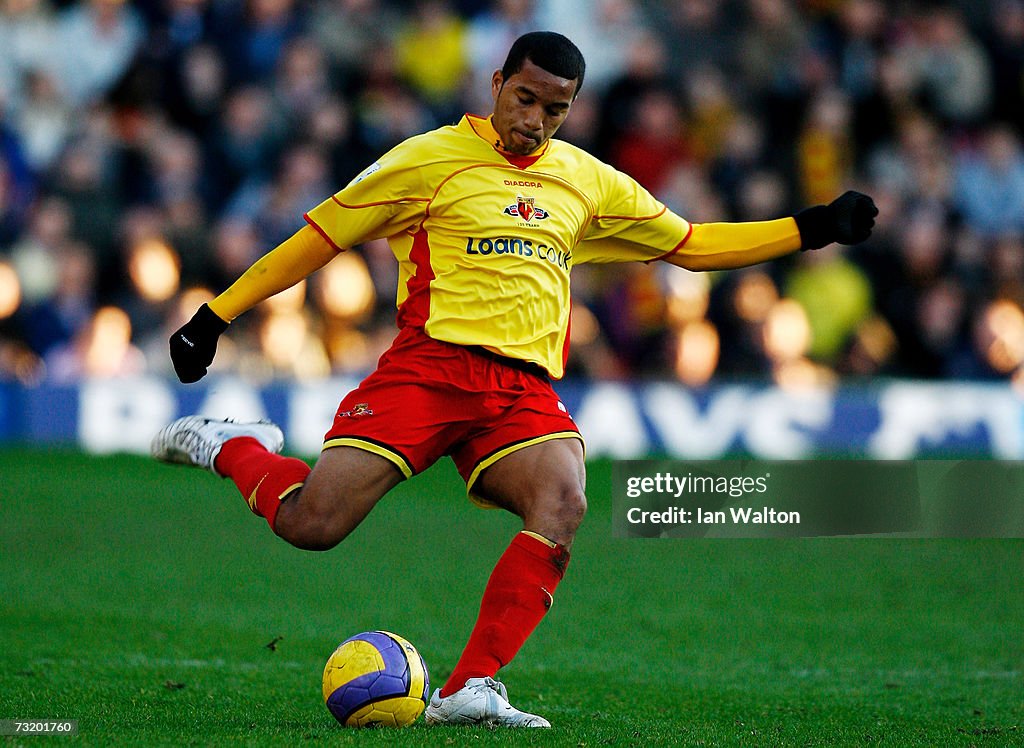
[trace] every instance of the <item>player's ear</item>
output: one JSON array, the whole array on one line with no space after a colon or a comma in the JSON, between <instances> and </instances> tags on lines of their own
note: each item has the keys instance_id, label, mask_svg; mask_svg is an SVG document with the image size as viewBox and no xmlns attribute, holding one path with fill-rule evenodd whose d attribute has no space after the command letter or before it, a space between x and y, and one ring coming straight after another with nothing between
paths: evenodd
<instances>
[{"instance_id":1,"label":"player's ear","mask_svg":"<svg viewBox=\"0 0 1024 748\"><path fill-rule=\"evenodd\" d=\"M491 83L492 83L492 98L496 101L504 81L501 69L498 69L493 72Z\"/></svg>"}]
</instances>

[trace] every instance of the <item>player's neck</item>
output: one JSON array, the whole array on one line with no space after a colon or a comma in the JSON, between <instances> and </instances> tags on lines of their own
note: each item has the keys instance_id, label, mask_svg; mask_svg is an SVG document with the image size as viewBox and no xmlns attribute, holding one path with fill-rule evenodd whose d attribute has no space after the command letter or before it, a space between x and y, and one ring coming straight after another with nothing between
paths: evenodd
<instances>
[{"instance_id":1,"label":"player's neck","mask_svg":"<svg viewBox=\"0 0 1024 748\"><path fill-rule=\"evenodd\" d=\"M539 160L546 153L550 143L547 142L530 154L526 155L515 154L506 149L490 118L471 114L467 114L465 119L475 134L487 143L510 164L520 169L527 169Z\"/></svg>"},{"instance_id":2,"label":"player's neck","mask_svg":"<svg viewBox=\"0 0 1024 748\"><path fill-rule=\"evenodd\" d=\"M547 146L547 141L529 153L525 154L513 152L506 147L495 127L492 120L493 114L482 121L481 134L489 140L494 146L498 150L507 157L520 158L532 158L539 157L544 151Z\"/></svg>"}]
</instances>

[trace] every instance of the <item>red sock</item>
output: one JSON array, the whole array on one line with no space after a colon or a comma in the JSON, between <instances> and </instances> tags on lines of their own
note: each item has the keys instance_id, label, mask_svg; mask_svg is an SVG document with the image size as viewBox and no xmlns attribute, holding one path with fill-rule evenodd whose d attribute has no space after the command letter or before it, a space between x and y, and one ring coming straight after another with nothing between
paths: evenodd
<instances>
[{"instance_id":1,"label":"red sock","mask_svg":"<svg viewBox=\"0 0 1024 748\"><path fill-rule=\"evenodd\" d=\"M533 534L521 532L513 540L498 562L485 589L477 622L466 646L453 672L441 690L441 696L445 697L464 687L468 678L494 676L501 667L509 663L538 624L553 602L553 594L564 573L569 557L568 551L561 545L553 546Z\"/></svg>"},{"instance_id":2,"label":"red sock","mask_svg":"<svg viewBox=\"0 0 1024 748\"><path fill-rule=\"evenodd\" d=\"M236 437L225 442L215 460L215 468L219 473L232 479L254 513L265 518L273 531L281 499L303 484L311 469L304 461L271 453L253 437Z\"/></svg>"}]
</instances>

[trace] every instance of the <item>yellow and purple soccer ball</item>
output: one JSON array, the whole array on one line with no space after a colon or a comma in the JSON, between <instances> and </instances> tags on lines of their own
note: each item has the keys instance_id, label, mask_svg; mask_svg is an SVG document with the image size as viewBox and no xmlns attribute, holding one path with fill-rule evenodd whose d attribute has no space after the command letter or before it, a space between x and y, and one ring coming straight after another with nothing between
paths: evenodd
<instances>
[{"instance_id":1,"label":"yellow and purple soccer ball","mask_svg":"<svg viewBox=\"0 0 1024 748\"><path fill-rule=\"evenodd\" d=\"M353 727L402 727L413 723L425 709L429 692L429 677L424 661L414 646L404 638L386 631L370 631L355 635L342 642L328 659L323 675L323 696L328 710L343 725Z\"/></svg>"}]
</instances>

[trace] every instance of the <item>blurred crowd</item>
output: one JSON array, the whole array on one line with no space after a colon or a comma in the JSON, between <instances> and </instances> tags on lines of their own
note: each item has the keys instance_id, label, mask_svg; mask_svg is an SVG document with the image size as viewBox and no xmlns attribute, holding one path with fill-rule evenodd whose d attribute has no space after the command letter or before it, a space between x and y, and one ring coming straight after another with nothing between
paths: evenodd
<instances>
[{"instance_id":1,"label":"blurred crowd","mask_svg":"<svg viewBox=\"0 0 1024 748\"><path fill-rule=\"evenodd\" d=\"M722 274L694 274L660 263L575 268L570 376L601 378L674 378L692 386L738 378L770 380L784 386L821 385L848 378L891 377L1024 380L1024 0L927 3L856 0L0 0L0 379L65 382L84 377L170 372L165 339L200 305L303 224L302 215L403 138L490 109L489 78L518 34L540 28L559 30L577 42L588 60L586 82L560 135L629 173L673 209L695 223L781 217L854 188L874 195L881 211L874 236L864 246L804 253L765 266ZM395 262L386 244L374 241L344 254L317 275L235 321L221 345L216 369L262 380L368 371L394 335Z\"/></svg>"}]
</instances>

